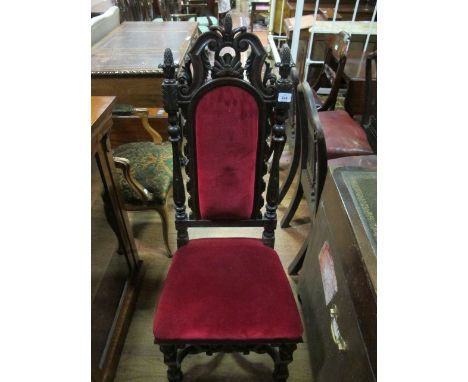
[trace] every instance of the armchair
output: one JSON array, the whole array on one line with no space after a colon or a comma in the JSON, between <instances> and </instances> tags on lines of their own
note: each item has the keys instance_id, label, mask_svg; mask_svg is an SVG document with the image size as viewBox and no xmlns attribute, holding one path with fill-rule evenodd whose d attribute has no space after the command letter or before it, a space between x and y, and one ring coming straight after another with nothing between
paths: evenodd
<instances>
[{"instance_id":1,"label":"armchair","mask_svg":"<svg viewBox=\"0 0 468 382\"><path fill-rule=\"evenodd\" d=\"M139 142L127 143L117 147L113 151L114 163L117 169L116 182L122 198L125 210L130 211L155 210L160 216L162 224L163 237L168 257L172 257L168 239L168 220L166 208L166 201L172 182L172 151L170 142L163 142L161 136L150 125L148 119L148 109L131 107L120 112L133 114L140 117L144 128L152 138L153 142ZM111 227L114 227L111 214L105 213ZM104 198L105 211L108 211L108 201ZM122 247L119 241L119 252Z\"/></svg>"},{"instance_id":2,"label":"armchair","mask_svg":"<svg viewBox=\"0 0 468 382\"><path fill-rule=\"evenodd\" d=\"M350 35L346 32L342 31L329 39L327 48L324 60L324 64L315 82L311 87L311 95L314 100L315 106L318 112L334 110L336 104L339 91L347 58L347 53L350 41ZM296 128L294 153L293 158L288 175L281 187L279 199L280 204L287 193L293 181L298 169L301 155L301 133L300 129ZM318 96L317 91L323 86L330 86L330 91L325 100Z\"/></svg>"},{"instance_id":3,"label":"armchair","mask_svg":"<svg viewBox=\"0 0 468 382\"><path fill-rule=\"evenodd\" d=\"M288 225L294 214L304 193L304 189L310 190L310 194L306 196L310 201L310 212L313 224L325 182L329 159L351 156L370 155L374 153L369 143L364 129L343 110L335 111L318 112L310 85L305 81L299 86L298 95L298 109L301 133L301 167L299 181L295 195L281 223L282 227ZM302 265L307 248L307 240L288 268L289 275L296 275Z\"/></svg>"},{"instance_id":4,"label":"armchair","mask_svg":"<svg viewBox=\"0 0 468 382\"><path fill-rule=\"evenodd\" d=\"M288 367L297 343L302 341L302 323L290 286L274 246L279 182L279 159L285 143L285 127L293 86L290 79L291 61L289 48L282 48L278 80L265 61L267 54L257 36L247 32L245 27L232 29L232 20L228 13L224 28L215 27L200 36L191 49L177 76L171 50L166 48L163 67L165 77L163 84L164 107L169 117L169 132L173 153L173 189L178 248L168 272L154 318L154 340L164 354L164 361L168 368L167 375L170 382L183 381L181 363L188 354L223 352L268 353L274 361L274 381L287 381ZM262 239L244 238L210 238L189 240L189 227L263 227ZM262 215L268 154L267 142L269 117L273 120L272 135L273 158L270 166L265 211ZM182 131L185 139L184 153L188 159L184 177L180 166ZM248 52L248 59L243 67L240 52ZM214 62L210 62L208 52L213 52ZM186 190L189 196L187 213Z\"/></svg>"}]
</instances>

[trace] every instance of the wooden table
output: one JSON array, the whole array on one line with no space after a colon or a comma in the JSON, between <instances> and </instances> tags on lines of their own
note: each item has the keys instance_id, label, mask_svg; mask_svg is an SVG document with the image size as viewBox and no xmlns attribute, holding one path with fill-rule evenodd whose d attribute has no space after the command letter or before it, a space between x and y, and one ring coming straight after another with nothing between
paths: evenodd
<instances>
[{"instance_id":1,"label":"wooden table","mask_svg":"<svg viewBox=\"0 0 468 382\"><path fill-rule=\"evenodd\" d=\"M182 62L198 30L196 22L124 22L92 47L91 56L91 89L92 95L115 95L118 103L132 104L136 107L149 107L162 106L161 86L164 72L158 67L163 61L165 48L172 48L175 62Z\"/></svg>"},{"instance_id":2,"label":"wooden table","mask_svg":"<svg viewBox=\"0 0 468 382\"><path fill-rule=\"evenodd\" d=\"M176 62L181 62L184 58L198 32L197 22L124 22L92 47L91 56L91 93L95 96L116 96L116 103L133 105L135 107L162 108L163 104L161 89L163 74L158 65L162 63L165 48L171 48ZM112 144L140 141L142 136L149 140L138 119L120 117L114 120L115 125L111 136ZM160 134L166 135L167 125L158 114L150 116L150 122Z\"/></svg>"},{"instance_id":3,"label":"wooden table","mask_svg":"<svg viewBox=\"0 0 468 382\"><path fill-rule=\"evenodd\" d=\"M327 177L314 224L308 240L308 248L302 269L299 275L298 287L308 341L312 367L314 374L314 381L375 382L377 375L377 339L377 251L376 174L377 156L361 156L341 158L329 161Z\"/></svg>"},{"instance_id":4,"label":"wooden table","mask_svg":"<svg viewBox=\"0 0 468 382\"><path fill-rule=\"evenodd\" d=\"M365 79L366 61L368 53L366 52L359 52L353 51L348 53L348 55L343 75L343 79L347 84L347 92L344 105L345 109L351 116L363 114L365 105ZM372 67L372 86L377 87L377 69L374 61Z\"/></svg>"},{"instance_id":5,"label":"wooden table","mask_svg":"<svg viewBox=\"0 0 468 382\"><path fill-rule=\"evenodd\" d=\"M91 303L91 338L92 381L107 381L112 380L130 321L137 294L137 290L142 273L142 262L139 258L126 212L122 208L122 204L114 177L115 170L110 145L109 135L112 124L112 106L115 101L115 97L91 97L91 155L94 159L92 169L92 179L97 178L93 174L100 175L101 181L92 181L92 222L91 265L92 281L91 290L92 294ZM108 227L100 195L103 191L110 202L110 214L115 225L115 233ZM123 253L116 253L118 239L122 244ZM111 245L103 245L104 240Z\"/></svg>"},{"instance_id":6,"label":"wooden table","mask_svg":"<svg viewBox=\"0 0 468 382\"><path fill-rule=\"evenodd\" d=\"M254 18L257 13L264 12L269 12L270 0L250 0L251 7L250 16L250 28L251 32L253 32L253 28Z\"/></svg>"}]
</instances>

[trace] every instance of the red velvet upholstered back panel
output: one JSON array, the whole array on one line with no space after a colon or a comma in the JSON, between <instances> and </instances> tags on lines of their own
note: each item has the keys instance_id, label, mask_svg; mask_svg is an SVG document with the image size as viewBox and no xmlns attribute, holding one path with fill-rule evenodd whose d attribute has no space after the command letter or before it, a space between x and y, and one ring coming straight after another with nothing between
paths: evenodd
<instances>
[{"instance_id":1,"label":"red velvet upholstered back panel","mask_svg":"<svg viewBox=\"0 0 468 382\"><path fill-rule=\"evenodd\" d=\"M257 102L253 96L246 90L239 87L226 85L214 88L202 96L195 110L195 129L199 207L201 219L247 219L251 217L254 203L255 175L258 136L259 110Z\"/></svg>"}]
</instances>

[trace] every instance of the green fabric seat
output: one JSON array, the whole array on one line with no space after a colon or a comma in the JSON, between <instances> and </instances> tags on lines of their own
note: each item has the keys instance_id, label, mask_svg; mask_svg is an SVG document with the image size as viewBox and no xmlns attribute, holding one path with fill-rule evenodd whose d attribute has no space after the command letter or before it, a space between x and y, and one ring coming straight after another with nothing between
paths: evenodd
<instances>
[{"instance_id":1,"label":"green fabric seat","mask_svg":"<svg viewBox=\"0 0 468 382\"><path fill-rule=\"evenodd\" d=\"M210 24L211 25L218 25L218 21L216 17L212 16L198 16L195 21L195 17L191 17L188 21L190 21L194 22L194 21L198 22L198 28L201 34L209 31Z\"/></svg>"},{"instance_id":2,"label":"green fabric seat","mask_svg":"<svg viewBox=\"0 0 468 382\"><path fill-rule=\"evenodd\" d=\"M207 26L205 26L199 25L198 28L200 32L200 33L204 33L209 31L209 27Z\"/></svg>"},{"instance_id":3,"label":"green fabric seat","mask_svg":"<svg viewBox=\"0 0 468 382\"><path fill-rule=\"evenodd\" d=\"M201 25L202 26L208 27L211 25L218 25L218 20L216 17L212 16L197 16L196 20L195 21L195 17L190 17L188 21L194 21L198 22L200 28ZM210 22L211 20L211 24Z\"/></svg>"},{"instance_id":4,"label":"green fabric seat","mask_svg":"<svg viewBox=\"0 0 468 382\"><path fill-rule=\"evenodd\" d=\"M154 197L152 204L157 205L165 205L167 195L172 184L172 173L173 169L172 148L170 142L165 142L159 145L157 145L152 142L135 142L122 145L113 150L113 156L126 158L130 163L130 169L132 176L148 190ZM139 195L132 189L125 179L121 171L117 171L117 181L120 186L125 204L142 205L143 201Z\"/></svg>"}]
</instances>

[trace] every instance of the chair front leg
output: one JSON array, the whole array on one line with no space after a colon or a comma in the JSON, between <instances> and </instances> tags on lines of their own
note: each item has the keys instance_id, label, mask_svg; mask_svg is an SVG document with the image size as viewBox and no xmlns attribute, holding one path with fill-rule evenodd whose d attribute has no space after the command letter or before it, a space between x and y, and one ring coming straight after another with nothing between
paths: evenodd
<instances>
[{"instance_id":1,"label":"chair front leg","mask_svg":"<svg viewBox=\"0 0 468 382\"><path fill-rule=\"evenodd\" d=\"M173 345L160 345L160 349L164 356L164 363L168 366L167 375L169 382L181 382L183 379L183 374L179 363L177 359L178 351L177 346Z\"/></svg>"},{"instance_id":2,"label":"chair front leg","mask_svg":"<svg viewBox=\"0 0 468 382\"><path fill-rule=\"evenodd\" d=\"M286 382L289 376L288 365L293 359L293 352L296 350L297 346L296 344L284 344L279 346L278 353L278 358L275 363L275 366L273 374L273 378L275 382Z\"/></svg>"},{"instance_id":3,"label":"chair front leg","mask_svg":"<svg viewBox=\"0 0 468 382\"><path fill-rule=\"evenodd\" d=\"M169 245L168 230L168 216L167 212L166 207L165 205L161 206L157 206L155 209L159 214L161 219L164 243L167 251L167 256L168 258L172 258L172 253Z\"/></svg>"}]
</instances>

